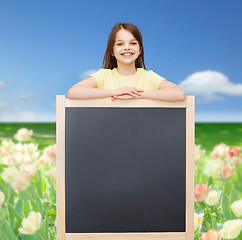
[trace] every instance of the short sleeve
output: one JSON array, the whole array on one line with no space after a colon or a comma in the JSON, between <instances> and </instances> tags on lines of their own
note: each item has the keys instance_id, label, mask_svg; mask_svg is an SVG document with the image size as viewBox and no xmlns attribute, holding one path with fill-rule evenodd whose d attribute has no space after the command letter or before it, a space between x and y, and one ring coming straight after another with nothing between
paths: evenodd
<instances>
[{"instance_id":1,"label":"short sleeve","mask_svg":"<svg viewBox=\"0 0 242 240\"><path fill-rule=\"evenodd\" d=\"M159 89L159 86L162 81L167 80L151 70L148 71L148 72L150 84L152 85L152 88L156 90Z\"/></svg>"},{"instance_id":2,"label":"short sleeve","mask_svg":"<svg viewBox=\"0 0 242 240\"><path fill-rule=\"evenodd\" d=\"M97 84L97 88L102 89L104 88L104 77L103 70L105 69L100 69L99 71L94 73L88 76L91 77L92 77L96 80Z\"/></svg>"}]
</instances>

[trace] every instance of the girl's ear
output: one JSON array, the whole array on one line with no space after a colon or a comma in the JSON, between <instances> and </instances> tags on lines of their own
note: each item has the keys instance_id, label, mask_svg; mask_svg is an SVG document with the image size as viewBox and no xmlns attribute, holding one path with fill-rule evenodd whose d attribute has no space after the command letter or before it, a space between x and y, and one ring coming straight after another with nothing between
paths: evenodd
<instances>
[{"instance_id":1,"label":"girl's ear","mask_svg":"<svg viewBox=\"0 0 242 240\"><path fill-rule=\"evenodd\" d=\"M140 46L139 56L142 52L142 46Z\"/></svg>"}]
</instances>

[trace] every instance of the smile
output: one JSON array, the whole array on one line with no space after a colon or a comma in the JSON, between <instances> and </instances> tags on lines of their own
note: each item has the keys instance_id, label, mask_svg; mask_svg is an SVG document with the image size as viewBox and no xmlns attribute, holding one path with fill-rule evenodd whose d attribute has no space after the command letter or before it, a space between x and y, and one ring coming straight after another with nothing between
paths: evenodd
<instances>
[{"instance_id":1,"label":"smile","mask_svg":"<svg viewBox=\"0 0 242 240\"><path fill-rule=\"evenodd\" d=\"M134 54L132 53L124 53L120 55L124 56L132 56Z\"/></svg>"}]
</instances>

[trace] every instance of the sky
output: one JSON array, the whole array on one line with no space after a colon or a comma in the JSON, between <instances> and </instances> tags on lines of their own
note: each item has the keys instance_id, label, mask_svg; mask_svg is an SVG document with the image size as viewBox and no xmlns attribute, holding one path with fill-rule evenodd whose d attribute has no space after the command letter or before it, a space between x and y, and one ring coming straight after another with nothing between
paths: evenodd
<instances>
[{"instance_id":1,"label":"sky","mask_svg":"<svg viewBox=\"0 0 242 240\"><path fill-rule=\"evenodd\" d=\"M242 13L242 1L208 0L155 0L90 1L73 0L65 1L44 0L40 1L11 1L0 1L0 122L56 122L56 95L67 95L68 90L78 82L86 78L88 73L97 71L101 68L109 34L113 26L119 22L129 22L135 24L141 31L143 38L145 63L147 70L152 70L168 80L180 86L187 95L194 95L196 100L195 122L242 122Z\"/></svg>"}]
</instances>

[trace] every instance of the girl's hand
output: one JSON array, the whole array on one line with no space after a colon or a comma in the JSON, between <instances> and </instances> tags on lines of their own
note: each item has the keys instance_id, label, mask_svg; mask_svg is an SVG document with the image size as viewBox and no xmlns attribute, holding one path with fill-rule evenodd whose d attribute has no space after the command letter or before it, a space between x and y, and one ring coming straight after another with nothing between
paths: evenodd
<instances>
[{"instance_id":1,"label":"girl's hand","mask_svg":"<svg viewBox=\"0 0 242 240\"><path fill-rule=\"evenodd\" d=\"M111 98L112 101L116 100L120 99L118 100L123 100L136 99L140 99L143 97L141 96L137 96L135 97L127 94L127 95L113 96Z\"/></svg>"},{"instance_id":2,"label":"girl's hand","mask_svg":"<svg viewBox=\"0 0 242 240\"><path fill-rule=\"evenodd\" d=\"M113 96L129 95L134 97L141 96L141 93L145 91L143 90L138 88L132 87L124 87L119 89L113 90Z\"/></svg>"}]
</instances>

